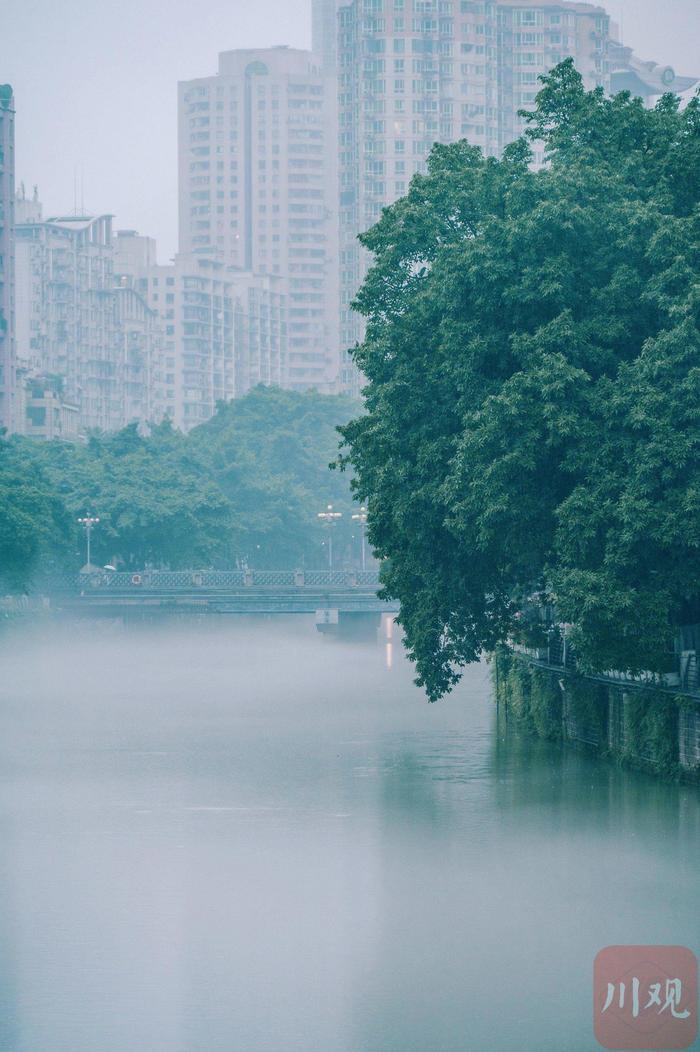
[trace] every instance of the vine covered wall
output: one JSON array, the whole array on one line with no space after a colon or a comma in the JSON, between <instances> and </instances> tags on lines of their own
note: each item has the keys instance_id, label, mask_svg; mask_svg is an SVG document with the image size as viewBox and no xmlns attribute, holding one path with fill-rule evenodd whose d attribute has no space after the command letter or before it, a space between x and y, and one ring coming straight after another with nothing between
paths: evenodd
<instances>
[{"instance_id":1,"label":"vine covered wall","mask_svg":"<svg viewBox=\"0 0 700 1052\"><path fill-rule=\"evenodd\" d=\"M526 732L547 740L582 745L624 764L649 771L663 777L700 781L700 764L695 756L684 760L680 734L690 719L700 719L697 704L691 700L651 688L624 691L618 685L607 685L579 675L566 675L533 665L526 658L500 646L490 658L496 701L503 707L505 716Z\"/></svg>"}]
</instances>

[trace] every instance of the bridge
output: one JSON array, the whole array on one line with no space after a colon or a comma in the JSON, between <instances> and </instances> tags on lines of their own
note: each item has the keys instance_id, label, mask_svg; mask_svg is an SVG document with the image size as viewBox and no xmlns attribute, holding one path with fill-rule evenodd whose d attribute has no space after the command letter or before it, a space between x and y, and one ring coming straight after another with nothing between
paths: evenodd
<instances>
[{"instance_id":1,"label":"bridge","mask_svg":"<svg viewBox=\"0 0 700 1052\"><path fill-rule=\"evenodd\" d=\"M362 632L379 625L381 614L396 614L399 603L382 601L378 596L379 576L376 571L284 570L191 570L181 571L149 570L126 572L105 570L87 573L54 575L38 585L39 590L50 597L55 605L70 612L117 615L130 612L189 612L249 615L268 614L314 614L319 631L332 632L346 630Z\"/></svg>"}]
</instances>

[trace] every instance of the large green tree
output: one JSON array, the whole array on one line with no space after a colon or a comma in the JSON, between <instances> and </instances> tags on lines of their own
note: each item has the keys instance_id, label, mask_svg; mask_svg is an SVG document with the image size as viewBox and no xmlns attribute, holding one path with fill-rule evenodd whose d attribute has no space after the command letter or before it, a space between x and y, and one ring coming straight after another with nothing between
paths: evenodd
<instances>
[{"instance_id":1,"label":"large green tree","mask_svg":"<svg viewBox=\"0 0 700 1052\"><path fill-rule=\"evenodd\" d=\"M385 593L400 600L408 651L432 700L456 683L460 668L516 630L524 598L543 588L555 600L560 617L575 624L579 653L591 667L660 667L674 630L700 594L700 208L700 105L694 99L684 110L668 95L651 111L625 93L609 99L599 90L587 93L570 59L544 78L526 137L508 148L500 161L463 142L433 148L427 176L414 176L408 195L384 211L380 221L360 239L375 259L355 305L368 319L366 338L354 356L366 379L367 414L343 428L358 496L370 504L370 539L385 560ZM543 141L548 164L534 172L528 139Z\"/></svg>"}]
</instances>

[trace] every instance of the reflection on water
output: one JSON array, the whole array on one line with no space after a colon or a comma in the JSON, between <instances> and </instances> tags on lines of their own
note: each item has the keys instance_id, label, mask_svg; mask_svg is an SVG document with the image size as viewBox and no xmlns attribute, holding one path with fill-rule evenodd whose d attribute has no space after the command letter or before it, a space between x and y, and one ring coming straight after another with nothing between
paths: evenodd
<instances>
[{"instance_id":1,"label":"reflection on water","mask_svg":"<svg viewBox=\"0 0 700 1052\"><path fill-rule=\"evenodd\" d=\"M591 1051L590 974L596 950L613 942L682 942L698 950L699 803L697 790L663 784L497 726L485 667L471 669L453 697L430 707L416 688L396 640L361 646L320 638L305 618L247 622L234 618L154 625L87 624L0 637L2 784L0 790L0 1049L4 1052L416 1052Z\"/></svg>"},{"instance_id":2,"label":"reflection on water","mask_svg":"<svg viewBox=\"0 0 700 1052\"><path fill-rule=\"evenodd\" d=\"M385 645L385 664L388 671L393 670L394 658L395 617L391 614L382 615L380 634L386 640Z\"/></svg>"}]
</instances>

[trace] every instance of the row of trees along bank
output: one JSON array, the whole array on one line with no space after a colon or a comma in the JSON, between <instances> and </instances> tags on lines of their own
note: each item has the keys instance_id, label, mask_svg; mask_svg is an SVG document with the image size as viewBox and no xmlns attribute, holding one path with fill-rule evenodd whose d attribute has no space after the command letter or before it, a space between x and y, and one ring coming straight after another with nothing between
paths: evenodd
<instances>
[{"instance_id":1,"label":"row of trees along bank","mask_svg":"<svg viewBox=\"0 0 700 1052\"><path fill-rule=\"evenodd\" d=\"M91 512L101 520L92 535L92 559L99 565L116 561L120 567L140 569L147 565L170 568L231 567L242 560L261 568L325 567L324 531L316 515L330 503L343 514L335 527L335 549L340 557L359 557L359 537L350 516L354 509L347 475L327 470L337 451L337 427L358 413L358 405L345 398L259 387L242 399L222 405L211 420L185 435L164 422L142 436L135 426L111 434L93 434L85 444L46 442L16 437L0 439L0 592L27 590L37 575L49 569L78 569L85 557L79 518Z\"/></svg>"}]
</instances>

